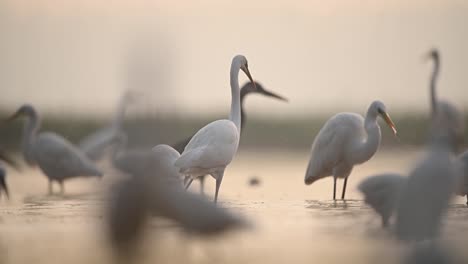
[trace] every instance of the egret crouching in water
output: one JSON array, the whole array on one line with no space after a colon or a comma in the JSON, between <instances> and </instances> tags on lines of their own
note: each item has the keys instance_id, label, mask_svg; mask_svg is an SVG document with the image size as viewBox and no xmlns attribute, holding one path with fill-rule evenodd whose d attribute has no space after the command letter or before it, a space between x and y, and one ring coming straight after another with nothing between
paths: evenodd
<instances>
[{"instance_id":1,"label":"egret crouching in water","mask_svg":"<svg viewBox=\"0 0 468 264\"><path fill-rule=\"evenodd\" d=\"M229 120L225 119L212 122L201 129L194 135L179 158L174 165L178 168L180 173L191 178L186 186L187 189L195 178L209 174L216 179L216 188L214 201L217 202L218 194L221 183L223 179L225 169L230 163L234 157L238 149L241 126L240 92L238 79L239 71L242 70L253 83L248 67L247 59L243 55L238 55L233 58L230 73L231 95L231 110Z\"/></svg>"},{"instance_id":2,"label":"egret crouching in water","mask_svg":"<svg viewBox=\"0 0 468 264\"><path fill-rule=\"evenodd\" d=\"M362 181L358 186L358 190L364 194L364 202L372 207L382 218L382 227L388 227L389 219L395 210L401 190L406 182L406 177L398 174L390 173L382 174L371 176Z\"/></svg>"},{"instance_id":3,"label":"egret crouching in water","mask_svg":"<svg viewBox=\"0 0 468 264\"><path fill-rule=\"evenodd\" d=\"M329 119L321 129L315 139L312 145L311 156L305 176L305 184L309 185L317 180L329 176L334 176L333 199L336 200L336 182L337 178L344 178L344 184L341 199L345 198L346 187L348 178L354 166L368 161L375 153L380 145L381 137L381 132L380 127L377 122L377 117L381 116L392 130L396 137L397 133L396 127L390 117L387 113L385 105L379 101L374 101L369 107L365 119L360 115L353 113L339 113Z\"/></svg>"},{"instance_id":4,"label":"egret crouching in water","mask_svg":"<svg viewBox=\"0 0 468 264\"><path fill-rule=\"evenodd\" d=\"M57 134L52 132L42 132L38 134L41 123L39 116L33 106L26 104L19 108L15 114L8 119L9 120L24 116L27 118L22 137L22 150L25 161L31 166L38 165L49 180L49 193L52 194L52 182L57 181L61 187L61 194L65 193L63 184L64 180L75 177L84 176L102 176L102 174L91 160L80 150L64 138Z\"/></svg>"},{"instance_id":5,"label":"egret crouching in water","mask_svg":"<svg viewBox=\"0 0 468 264\"><path fill-rule=\"evenodd\" d=\"M181 176L173 164L179 156L178 152L168 145L158 145L151 150L120 153L114 160L114 165L121 171L127 173L129 177L117 183L112 191L108 209L108 220L109 234L113 245L120 251L131 249L138 244L138 239L143 233L145 223L151 214L170 219L181 225L186 231L203 235L214 235L237 227L248 226L245 221L223 209L216 206L199 195L185 191L181 183Z\"/></svg>"}]
</instances>

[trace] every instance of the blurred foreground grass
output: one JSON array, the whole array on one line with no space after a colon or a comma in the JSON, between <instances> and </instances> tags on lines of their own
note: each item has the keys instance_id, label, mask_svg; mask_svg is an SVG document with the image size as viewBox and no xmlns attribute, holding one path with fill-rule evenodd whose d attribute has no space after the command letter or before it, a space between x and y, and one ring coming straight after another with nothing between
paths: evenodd
<instances>
[{"instance_id":1,"label":"blurred foreground grass","mask_svg":"<svg viewBox=\"0 0 468 264\"><path fill-rule=\"evenodd\" d=\"M300 150L309 149L314 138L329 116L319 117L282 119L261 119L253 117L249 117L242 135L241 148L258 149L285 149ZM149 147L162 143L171 145L191 135L204 125L216 119L223 118L214 116L191 119L186 119L175 116L147 116L128 117L123 127L129 136L129 148L142 148ZM417 146L423 145L427 138L426 131L428 124L428 117L424 115L410 115L400 114L393 117L399 133L399 140L392 136L391 132L384 122L380 121L383 136L382 147ZM111 120L100 120L75 116L68 116L48 115L43 117L43 123L41 131L55 131L75 143L87 135L102 127L110 124ZM19 150L22 127L22 122L18 120L2 126L0 130L0 147L15 151ZM0 113L1 121L6 119L6 113Z\"/></svg>"}]
</instances>

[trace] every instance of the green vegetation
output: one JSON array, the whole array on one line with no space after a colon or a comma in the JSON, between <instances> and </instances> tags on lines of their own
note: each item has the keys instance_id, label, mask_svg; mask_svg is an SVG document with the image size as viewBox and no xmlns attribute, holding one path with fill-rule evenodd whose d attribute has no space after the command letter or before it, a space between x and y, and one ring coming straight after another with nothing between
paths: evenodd
<instances>
[{"instance_id":1,"label":"green vegetation","mask_svg":"<svg viewBox=\"0 0 468 264\"><path fill-rule=\"evenodd\" d=\"M265 149L270 148L309 149L315 136L326 119L317 117L276 120L258 119L250 117L243 132L241 147L253 149L260 148ZM186 119L170 116L163 117L157 116L140 116L127 119L124 127L130 137L129 147L147 147L162 143L172 144L191 135L205 124L219 117L207 117L196 119ZM382 143L384 147L399 146L421 146L426 140L427 117L422 115L398 115L393 117L399 132L399 140L395 139L385 124L381 121L383 138ZM72 142L77 142L86 135L107 124L108 121L89 120L81 117L72 116L67 118L58 116L47 116L43 121L43 130L54 131L63 135ZM21 131L21 121L16 121L1 127L0 132L0 146L14 151L18 150ZM6 115L2 114L0 118L5 119Z\"/></svg>"}]
</instances>

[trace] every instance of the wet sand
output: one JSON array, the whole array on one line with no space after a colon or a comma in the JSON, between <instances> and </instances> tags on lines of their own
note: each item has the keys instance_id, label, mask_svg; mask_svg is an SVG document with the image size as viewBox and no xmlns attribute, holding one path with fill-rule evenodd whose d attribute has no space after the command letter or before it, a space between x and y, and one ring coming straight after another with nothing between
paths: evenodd
<instances>
[{"instance_id":1,"label":"wet sand","mask_svg":"<svg viewBox=\"0 0 468 264\"><path fill-rule=\"evenodd\" d=\"M332 178L321 180L310 186L304 186L303 177L309 154L305 152L297 153L265 152L241 152L226 172L220 193L220 205L242 215L252 223L252 228L228 233L219 237L203 238L185 235L175 224L156 218L150 223L141 256L137 263L344 263L400 263L408 248L394 240L390 232L380 228L380 220L362 201L361 195L357 192L356 187L360 180L374 173L391 172L406 173L420 156L421 152L416 150L394 151L381 150L370 162L355 168L348 183L347 201L331 201L332 189ZM0 200L0 263L115 263L106 244L103 208L105 204L106 190L113 180L114 173L110 172L101 180L94 178L72 180L66 183L66 195L47 195L47 180L37 170L25 170L20 173L9 170L8 180L12 194L11 201ZM468 240L468 209L463 198L457 198L453 201L444 225L441 241L457 259L468 261L468 253L463 249ZM205 191L209 199L213 198L214 181L207 177ZM260 179L259 185L252 187L248 183L251 176ZM195 182L190 191L198 192L199 186ZM337 191L341 194L342 181L338 181Z\"/></svg>"}]
</instances>

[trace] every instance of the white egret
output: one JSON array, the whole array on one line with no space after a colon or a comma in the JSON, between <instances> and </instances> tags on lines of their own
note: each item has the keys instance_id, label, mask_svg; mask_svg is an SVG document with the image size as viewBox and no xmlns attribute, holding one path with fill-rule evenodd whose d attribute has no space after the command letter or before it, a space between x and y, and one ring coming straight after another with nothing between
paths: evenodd
<instances>
[{"instance_id":1,"label":"white egret","mask_svg":"<svg viewBox=\"0 0 468 264\"><path fill-rule=\"evenodd\" d=\"M241 116L241 134L244 127L246 120L246 115L244 109L244 101L247 95L254 94L258 94L262 95L266 97L271 97L283 101L289 101L284 97L276 94L264 88L259 82L255 81L255 86L253 83L249 82L243 85L240 91ZM177 143L173 146L179 153L183 152L186 146L190 141L192 137L186 139ZM203 193L204 187L204 183L205 175L199 177L200 183L200 187L201 193ZM186 182L190 181L190 177L186 177Z\"/></svg>"},{"instance_id":2,"label":"white egret","mask_svg":"<svg viewBox=\"0 0 468 264\"><path fill-rule=\"evenodd\" d=\"M402 190L397 209L396 227L395 230L397 237L401 240L417 241L436 238L439 230L442 216L447 210L450 198L455 190L458 172L454 163L454 152L458 143L456 133L454 127L448 127L446 121L449 117L444 116L449 112L436 112L431 129L431 139L428 152L422 160L409 175L406 185Z\"/></svg>"},{"instance_id":3,"label":"white egret","mask_svg":"<svg viewBox=\"0 0 468 264\"><path fill-rule=\"evenodd\" d=\"M238 78L239 72L241 69L255 86L249 71L247 59L243 55L238 55L233 58L230 72L231 98L231 108L229 120L225 119L212 122L201 129L194 135L184 150L179 159L177 159L174 165L178 168L181 174L191 177L186 186L187 188L195 178L209 174L216 179L216 187L214 201L217 202L218 194L226 166L230 164L236 153L238 148L241 125L240 92Z\"/></svg>"},{"instance_id":4,"label":"white egret","mask_svg":"<svg viewBox=\"0 0 468 264\"><path fill-rule=\"evenodd\" d=\"M380 145L381 137L380 127L377 122L378 115L382 117L392 130L395 136L398 134L395 126L389 115L387 114L385 105L379 101L375 101L369 106L365 120L361 115L353 113L339 113L329 119L321 129L315 139L312 145L311 155L305 177L305 184L309 185L317 180L329 176L334 176L333 197L335 201L336 193L336 182L337 178L344 178L344 184L341 199L345 199L345 194L348 176L350 175L354 165L360 164L369 160L375 153Z\"/></svg>"},{"instance_id":5,"label":"white egret","mask_svg":"<svg viewBox=\"0 0 468 264\"><path fill-rule=\"evenodd\" d=\"M460 155L457 160L457 166L459 166L461 173L459 180L459 183L456 190L456 193L461 196L467 196L467 206L468 204L468 151L466 151Z\"/></svg>"},{"instance_id":6,"label":"white egret","mask_svg":"<svg viewBox=\"0 0 468 264\"><path fill-rule=\"evenodd\" d=\"M61 193L64 193L64 188L63 181L72 177L87 176L102 176L102 174L94 164L84 153L64 138L57 134L52 132L42 132L38 134L41 123L39 116L33 106L26 104L19 108L15 114L8 119L12 120L18 117L26 116L27 120L24 127L22 139L22 151L26 162L31 166L38 165L49 180L49 193L52 193L52 182L57 181L61 187Z\"/></svg>"},{"instance_id":7,"label":"white egret","mask_svg":"<svg viewBox=\"0 0 468 264\"><path fill-rule=\"evenodd\" d=\"M449 102L445 100L441 100L437 98L436 87L437 80L439 75L441 62L439 50L435 49L431 49L426 56L428 59L432 59L434 66L433 71L431 75L430 82L431 117L434 118L435 113L438 112L445 117L445 120L440 120L447 123L446 126L453 128L456 133L456 140L463 142L464 134L464 120L463 116L461 112L456 106ZM460 146L460 143L456 144Z\"/></svg>"},{"instance_id":8,"label":"white egret","mask_svg":"<svg viewBox=\"0 0 468 264\"><path fill-rule=\"evenodd\" d=\"M0 197L3 191L4 192L6 197L9 198L9 191L8 186L6 182L6 177L7 173L1 162L0 163ZM18 170L19 170L19 168L15 161L12 159L7 155L1 151L0 152L0 160L4 162L14 168Z\"/></svg>"},{"instance_id":9,"label":"white egret","mask_svg":"<svg viewBox=\"0 0 468 264\"><path fill-rule=\"evenodd\" d=\"M151 150L120 153L114 162L119 169L131 176L119 182L112 191L108 214L109 231L113 243L120 248L130 246L137 240L149 215L153 214L170 219L180 224L185 230L204 235L215 234L245 225L244 221L223 209L217 207L200 196L185 191L180 181L174 181L174 179L181 179L181 175L173 165L179 156L178 152L168 145L158 145Z\"/></svg>"},{"instance_id":10,"label":"white egret","mask_svg":"<svg viewBox=\"0 0 468 264\"><path fill-rule=\"evenodd\" d=\"M111 146L116 143L117 138L123 131L122 127L124 118L128 105L133 102L135 95L130 91L126 91L122 96L119 102L118 106L117 111L112 124L106 127L100 129L89 135L83 139L78 143L79 148L92 160L95 161L100 160L103 156L106 150Z\"/></svg>"},{"instance_id":11,"label":"white egret","mask_svg":"<svg viewBox=\"0 0 468 264\"><path fill-rule=\"evenodd\" d=\"M0 168L0 198L2 194L2 192L4 192L6 197L9 198L9 193L8 186L6 182L6 171L1 165Z\"/></svg>"},{"instance_id":12,"label":"white egret","mask_svg":"<svg viewBox=\"0 0 468 264\"><path fill-rule=\"evenodd\" d=\"M456 140L458 141L457 146L462 144L464 141L464 129L465 127L463 114L452 104L447 101L437 99L436 90L436 85L440 70L441 59L440 53L437 49L433 49L425 56L428 58L433 60L434 66L432 74L431 73L430 84L431 107L432 119L436 112L436 111L445 117L445 125L452 128L455 132ZM462 196L467 195L467 206L468 204L468 151L459 156L457 165L464 171L460 178L460 183L456 191L456 193Z\"/></svg>"},{"instance_id":13,"label":"white egret","mask_svg":"<svg viewBox=\"0 0 468 264\"><path fill-rule=\"evenodd\" d=\"M406 182L406 178L401 175L393 173L385 173L368 177L361 182L358 186L358 190L364 194L364 202L371 206L382 218L382 226L387 228L389 219L392 215L396 207L400 191Z\"/></svg>"}]
</instances>

